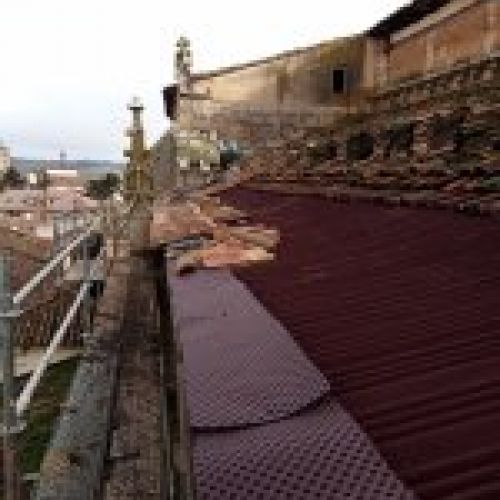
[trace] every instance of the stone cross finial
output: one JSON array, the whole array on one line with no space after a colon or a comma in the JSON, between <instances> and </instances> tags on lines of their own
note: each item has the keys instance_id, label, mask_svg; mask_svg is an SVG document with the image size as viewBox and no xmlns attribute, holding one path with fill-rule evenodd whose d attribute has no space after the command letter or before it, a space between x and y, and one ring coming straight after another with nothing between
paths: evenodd
<instances>
[{"instance_id":1,"label":"stone cross finial","mask_svg":"<svg viewBox=\"0 0 500 500\"><path fill-rule=\"evenodd\" d=\"M192 57L191 45L189 39L183 36L181 36L177 42L176 47L174 67L175 76L181 87L182 88L187 88L191 73L193 60Z\"/></svg>"}]
</instances>

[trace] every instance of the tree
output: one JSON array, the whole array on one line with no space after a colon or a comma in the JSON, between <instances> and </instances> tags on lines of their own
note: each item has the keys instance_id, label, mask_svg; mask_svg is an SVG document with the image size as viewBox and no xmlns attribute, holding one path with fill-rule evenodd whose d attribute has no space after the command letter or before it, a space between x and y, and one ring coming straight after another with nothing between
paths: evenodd
<instances>
[{"instance_id":1,"label":"tree","mask_svg":"<svg viewBox=\"0 0 500 500\"><path fill-rule=\"evenodd\" d=\"M227 170L233 163L241 158L241 154L238 150L232 149L225 149L220 152L220 165L222 170Z\"/></svg>"},{"instance_id":2,"label":"tree","mask_svg":"<svg viewBox=\"0 0 500 500\"><path fill-rule=\"evenodd\" d=\"M86 195L91 198L97 200L102 200L106 199L119 189L120 185L120 176L114 173L108 173L103 176L97 179L92 179L87 182L86 187Z\"/></svg>"},{"instance_id":3,"label":"tree","mask_svg":"<svg viewBox=\"0 0 500 500\"><path fill-rule=\"evenodd\" d=\"M25 183L24 179L19 172L14 166L10 166L5 172L0 182L0 183L2 189L19 189L23 187Z\"/></svg>"}]
</instances>

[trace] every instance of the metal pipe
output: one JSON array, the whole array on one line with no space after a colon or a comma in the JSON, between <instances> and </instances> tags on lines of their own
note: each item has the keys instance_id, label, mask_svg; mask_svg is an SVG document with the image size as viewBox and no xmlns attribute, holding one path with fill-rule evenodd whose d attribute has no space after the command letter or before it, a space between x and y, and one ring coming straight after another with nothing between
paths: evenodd
<instances>
[{"instance_id":1,"label":"metal pipe","mask_svg":"<svg viewBox=\"0 0 500 500\"><path fill-rule=\"evenodd\" d=\"M90 286L89 282L85 282L81 286L77 295L60 326L56 332L42 358L23 389L15 404L15 409L17 416L21 416L27 408L40 381L48 366L50 359L53 355L60 344L71 322L74 318L82 301L88 292Z\"/></svg>"},{"instance_id":2,"label":"metal pipe","mask_svg":"<svg viewBox=\"0 0 500 500\"><path fill-rule=\"evenodd\" d=\"M83 283L88 285L90 288L90 243L88 238L83 243L83 256L82 277ZM83 310L83 326L85 331L89 333L91 328L90 305L89 296L88 294L84 297L82 306Z\"/></svg>"},{"instance_id":3,"label":"metal pipe","mask_svg":"<svg viewBox=\"0 0 500 500\"><path fill-rule=\"evenodd\" d=\"M14 367L14 344L12 324L13 315L12 298L10 287L10 260L8 256L0 253L0 290L1 296L0 333L3 343L2 359L3 363L3 446L4 490L5 500L17 500L19 496L19 490L16 449L16 434L18 430L15 408Z\"/></svg>"},{"instance_id":4,"label":"metal pipe","mask_svg":"<svg viewBox=\"0 0 500 500\"><path fill-rule=\"evenodd\" d=\"M66 212L62 211L59 216L60 232L60 243L61 247L64 247L65 245L66 240L67 236L67 216Z\"/></svg>"},{"instance_id":5,"label":"metal pipe","mask_svg":"<svg viewBox=\"0 0 500 500\"><path fill-rule=\"evenodd\" d=\"M116 212L112 212L112 255L113 259L117 259L118 255L118 238L119 226Z\"/></svg>"},{"instance_id":6,"label":"metal pipe","mask_svg":"<svg viewBox=\"0 0 500 500\"><path fill-rule=\"evenodd\" d=\"M63 230L61 216L56 212L53 217L53 232L52 253L51 258L55 257L62 250L63 246ZM62 279L64 271L62 263L56 267L55 272L57 278Z\"/></svg>"},{"instance_id":7,"label":"metal pipe","mask_svg":"<svg viewBox=\"0 0 500 500\"><path fill-rule=\"evenodd\" d=\"M55 256L60 251L61 241L60 218L58 214L54 214L53 219L53 231L52 252L52 256Z\"/></svg>"}]
</instances>

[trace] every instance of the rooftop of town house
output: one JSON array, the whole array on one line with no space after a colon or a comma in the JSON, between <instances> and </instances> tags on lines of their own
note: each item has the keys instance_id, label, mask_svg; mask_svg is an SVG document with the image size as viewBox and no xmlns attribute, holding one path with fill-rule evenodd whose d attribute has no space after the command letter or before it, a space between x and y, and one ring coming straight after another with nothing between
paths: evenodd
<instances>
[{"instance_id":1,"label":"rooftop of town house","mask_svg":"<svg viewBox=\"0 0 500 500\"><path fill-rule=\"evenodd\" d=\"M83 195L78 188L73 189L71 188L61 189L56 186L49 186L47 190L35 189L10 189L0 193L0 210L7 211L32 211L39 210L41 205L47 200L47 209L50 211L69 211L96 208L97 202Z\"/></svg>"}]
</instances>

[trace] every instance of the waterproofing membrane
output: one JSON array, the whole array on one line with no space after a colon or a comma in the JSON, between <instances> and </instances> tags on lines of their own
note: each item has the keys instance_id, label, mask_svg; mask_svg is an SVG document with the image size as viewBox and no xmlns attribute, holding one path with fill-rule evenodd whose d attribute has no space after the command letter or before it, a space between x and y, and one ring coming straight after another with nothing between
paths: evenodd
<instances>
[{"instance_id":1,"label":"waterproofing membrane","mask_svg":"<svg viewBox=\"0 0 500 500\"><path fill-rule=\"evenodd\" d=\"M282 421L242 430L196 434L194 442L194 469L197 482L197 498L209 500L240 499L371 499L415 499L414 495L397 478L357 424L339 405L331 401L324 401L320 405L301 414Z\"/></svg>"},{"instance_id":2,"label":"waterproofing membrane","mask_svg":"<svg viewBox=\"0 0 500 500\"><path fill-rule=\"evenodd\" d=\"M329 384L323 376L308 360L281 324L268 313L245 286L226 270L205 270L179 278L170 273L169 283L172 291L172 307L175 327L179 331L184 357L184 373L191 426L196 429L210 429L242 427L275 421L293 414L317 401L329 391Z\"/></svg>"}]
</instances>

